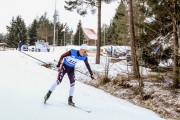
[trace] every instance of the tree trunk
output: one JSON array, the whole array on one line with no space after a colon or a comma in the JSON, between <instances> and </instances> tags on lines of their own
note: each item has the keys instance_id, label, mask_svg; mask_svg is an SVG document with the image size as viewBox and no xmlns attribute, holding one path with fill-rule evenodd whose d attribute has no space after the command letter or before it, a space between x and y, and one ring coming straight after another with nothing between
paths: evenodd
<instances>
[{"instance_id":1,"label":"tree trunk","mask_svg":"<svg viewBox=\"0 0 180 120\"><path fill-rule=\"evenodd\" d=\"M96 64L100 64L100 54L101 40L101 0L98 0L98 23L97 34L98 36L97 41L97 45L96 58Z\"/></svg>"},{"instance_id":2,"label":"tree trunk","mask_svg":"<svg viewBox=\"0 0 180 120\"><path fill-rule=\"evenodd\" d=\"M174 59L173 71L174 81L174 87L177 88L178 88L179 84L179 72L178 68L179 70L178 65L178 51L179 47L178 42L177 27L177 17L176 19L177 13L177 0L173 0L174 7L173 20L173 29L174 43L174 49L173 50L174 54L173 58L174 56L173 60Z\"/></svg>"},{"instance_id":3,"label":"tree trunk","mask_svg":"<svg viewBox=\"0 0 180 120\"><path fill-rule=\"evenodd\" d=\"M143 83L140 79L139 67L137 59L136 50L136 46L135 33L134 28L133 13L132 4L132 0L128 0L127 2L128 4L128 8L129 24L130 37L131 41L131 56L133 71L133 78L138 79L139 81L140 86L144 85L143 84Z\"/></svg>"}]
</instances>

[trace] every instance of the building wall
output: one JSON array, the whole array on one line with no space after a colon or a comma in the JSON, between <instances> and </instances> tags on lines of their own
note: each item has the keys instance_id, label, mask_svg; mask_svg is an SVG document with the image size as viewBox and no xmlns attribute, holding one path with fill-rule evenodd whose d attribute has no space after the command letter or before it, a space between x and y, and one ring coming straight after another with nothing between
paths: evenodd
<instances>
[{"instance_id":1,"label":"building wall","mask_svg":"<svg viewBox=\"0 0 180 120\"><path fill-rule=\"evenodd\" d=\"M96 41L94 40L89 40L88 43L88 45L95 46L96 45Z\"/></svg>"},{"instance_id":2,"label":"building wall","mask_svg":"<svg viewBox=\"0 0 180 120\"><path fill-rule=\"evenodd\" d=\"M84 38L83 43L87 44L91 46L95 46L96 45L96 41L98 41L94 39L90 39L87 34L83 31L83 33L85 37L85 40ZM84 30L84 29L83 28L83 30ZM91 30L91 29L90 28L90 30Z\"/></svg>"}]
</instances>

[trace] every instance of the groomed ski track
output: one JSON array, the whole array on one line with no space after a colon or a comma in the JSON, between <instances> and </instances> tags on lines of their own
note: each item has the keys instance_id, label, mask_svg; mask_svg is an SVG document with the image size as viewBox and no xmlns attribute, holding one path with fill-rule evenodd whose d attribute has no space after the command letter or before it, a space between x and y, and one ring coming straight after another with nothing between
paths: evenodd
<instances>
[{"instance_id":1,"label":"groomed ski track","mask_svg":"<svg viewBox=\"0 0 180 120\"><path fill-rule=\"evenodd\" d=\"M124 100L114 97L107 93L103 91L76 81L76 84L74 96L74 101L78 107L85 109L91 110L91 113L87 113L60 103L67 103L69 88L69 81L66 75L63 81L52 94L46 105L43 102L44 95L45 95L49 88L56 79L57 75L56 71L42 67L39 62L17 51L0 51L0 120L164 120L158 116L158 115L151 111L134 105ZM41 55L39 52L39 56Z\"/></svg>"}]
</instances>

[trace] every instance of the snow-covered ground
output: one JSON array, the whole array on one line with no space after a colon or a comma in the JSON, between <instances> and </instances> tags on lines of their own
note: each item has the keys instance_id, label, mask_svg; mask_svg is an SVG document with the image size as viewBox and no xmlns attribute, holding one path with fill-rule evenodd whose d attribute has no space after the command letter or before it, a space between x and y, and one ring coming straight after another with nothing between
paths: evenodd
<instances>
[{"instance_id":1,"label":"snow-covered ground","mask_svg":"<svg viewBox=\"0 0 180 120\"><path fill-rule=\"evenodd\" d=\"M83 109L92 111L88 113L73 107L68 106L67 103L69 88L69 81L67 76L64 77L63 81L56 89L46 104L43 103L43 99L49 88L55 81L57 76L57 72L51 69L46 68L42 66L40 62L18 51L14 50L15 51L0 51L0 120L65 120L121 120L164 120L152 111L134 105L125 100L120 99L113 96L98 89L84 84L80 82L76 81L76 87L74 97L74 101L76 105ZM47 63L52 63L56 60L58 60L61 54L65 51L64 47L60 48L56 48L54 52L25 52ZM98 65L95 64L95 57L89 57L89 61L93 71L97 70L102 71L104 66L102 60L102 64ZM88 74L87 70L85 68L81 62L77 66L78 70L80 70ZM76 79L81 76L81 73L77 73ZM84 76L84 79L91 79L87 76ZM127 67L122 64L122 69ZM116 70L112 74L116 75Z\"/></svg>"}]
</instances>

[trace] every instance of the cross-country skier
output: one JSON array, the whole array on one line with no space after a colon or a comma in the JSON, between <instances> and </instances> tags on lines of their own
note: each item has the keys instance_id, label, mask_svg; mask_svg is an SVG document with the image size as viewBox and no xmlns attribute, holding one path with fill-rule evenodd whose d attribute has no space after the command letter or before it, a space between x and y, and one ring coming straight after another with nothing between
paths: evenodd
<instances>
[{"instance_id":1,"label":"cross-country skier","mask_svg":"<svg viewBox=\"0 0 180 120\"><path fill-rule=\"evenodd\" d=\"M68 104L73 106L75 105L73 101L72 101L75 85L75 72L74 74L75 65L76 65L78 61L82 60L84 61L87 68L89 72L92 79L94 79L92 71L90 66L88 62L87 54L88 46L86 44L82 44L80 48L80 50L71 49L71 50L61 55L61 56L57 65L57 66L59 69L59 71L58 76L56 81L50 88L48 92L45 96L44 99L44 103L46 103L46 102L49 98L51 94L55 89L61 82L65 74L66 73L67 73L70 81L70 88L69 93Z\"/></svg>"}]
</instances>

